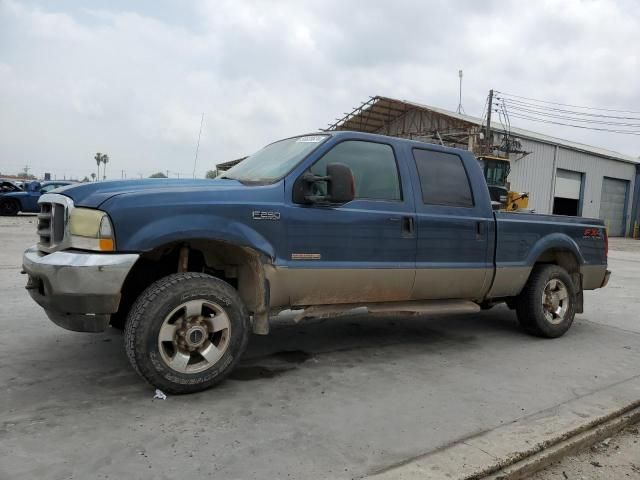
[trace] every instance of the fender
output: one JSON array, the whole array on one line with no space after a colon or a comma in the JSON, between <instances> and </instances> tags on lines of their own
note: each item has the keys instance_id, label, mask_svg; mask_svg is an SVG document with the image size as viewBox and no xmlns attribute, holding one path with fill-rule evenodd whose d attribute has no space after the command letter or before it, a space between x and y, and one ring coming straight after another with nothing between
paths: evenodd
<instances>
[{"instance_id":1,"label":"fender","mask_svg":"<svg viewBox=\"0 0 640 480\"><path fill-rule=\"evenodd\" d=\"M495 274L490 290L487 294L487 298L509 297L518 295L528 279L532 269L538 259L546 252L552 250L561 250L568 251L574 254L579 265L582 266L585 262L583 257L575 241L565 234L561 233L553 233L538 239L528 251L526 258L513 262L503 262L496 264Z\"/></svg>"},{"instance_id":2,"label":"fender","mask_svg":"<svg viewBox=\"0 0 640 480\"><path fill-rule=\"evenodd\" d=\"M580 266L585 264L585 260L578 246L574 240L567 235L562 233L553 233L543 237L536 242L530 250L526 260L526 265L533 267L539 257L547 251L552 250L567 250L574 254Z\"/></svg>"},{"instance_id":3,"label":"fender","mask_svg":"<svg viewBox=\"0 0 640 480\"><path fill-rule=\"evenodd\" d=\"M190 239L212 240L221 241L244 247L249 247L274 260L276 256L275 248L266 238L246 224L223 217L211 214L182 214L156 219L136 230L133 235L120 239L116 228L116 244L119 251L145 252L172 242ZM215 229L211 227L215 224Z\"/></svg>"}]
</instances>

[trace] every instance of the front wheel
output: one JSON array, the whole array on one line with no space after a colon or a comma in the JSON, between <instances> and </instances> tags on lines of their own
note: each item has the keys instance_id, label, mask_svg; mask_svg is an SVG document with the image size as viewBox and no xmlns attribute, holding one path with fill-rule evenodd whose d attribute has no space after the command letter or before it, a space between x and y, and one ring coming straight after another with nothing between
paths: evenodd
<instances>
[{"instance_id":1,"label":"front wheel","mask_svg":"<svg viewBox=\"0 0 640 480\"><path fill-rule=\"evenodd\" d=\"M516 302L516 310L519 323L529 333L540 337L553 338L561 336L570 328L574 319L576 302L576 293L573 281L565 269L556 265L539 265L534 268L527 283Z\"/></svg>"},{"instance_id":2,"label":"front wheel","mask_svg":"<svg viewBox=\"0 0 640 480\"><path fill-rule=\"evenodd\" d=\"M20 209L18 202L14 200L7 199L0 202L0 216L16 216Z\"/></svg>"},{"instance_id":3,"label":"front wheel","mask_svg":"<svg viewBox=\"0 0 640 480\"><path fill-rule=\"evenodd\" d=\"M144 291L132 306L126 322L124 336L126 353L135 370L151 384L168 393L179 394L196 392L209 388L223 379L233 368L245 349L248 341L249 317L236 291L224 281L202 273L187 272L170 275L154 283Z\"/></svg>"}]
</instances>

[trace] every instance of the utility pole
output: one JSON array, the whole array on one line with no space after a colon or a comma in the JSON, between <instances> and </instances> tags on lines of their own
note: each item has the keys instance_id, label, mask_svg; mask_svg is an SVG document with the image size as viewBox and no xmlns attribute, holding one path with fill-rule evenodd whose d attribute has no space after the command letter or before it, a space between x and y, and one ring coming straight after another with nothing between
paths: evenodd
<instances>
[{"instance_id":1,"label":"utility pole","mask_svg":"<svg viewBox=\"0 0 640 480\"><path fill-rule=\"evenodd\" d=\"M457 109L457 113L459 114L463 114L464 112L462 105L462 88L463 70L459 70L459 104Z\"/></svg>"},{"instance_id":2,"label":"utility pole","mask_svg":"<svg viewBox=\"0 0 640 480\"><path fill-rule=\"evenodd\" d=\"M169 178L169 171L167 168L166 173L166 177Z\"/></svg>"},{"instance_id":3,"label":"utility pole","mask_svg":"<svg viewBox=\"0 0 640 480\"><path fill-rule=\"evenodd\" d=\"M199 147L200 142L203 123L204 117L204 113L203 111L201 118L200 128L198 138L197 144L194 161L193 172L193 178L195 178L196 170L196 166L198 157Z\"/></svg>"},{"instance_id":4,"label":"utility pole","mask_svg":"<svg viewBox=\"0 0 640 480\"><path fill-rule=\"evenodd\" d=\"M485 134L485 142L487 154L491 154L492 150L491 127L491 119L493 104L493 99L494 91L492 88L489 93L488 104L487 118L487 122Z\"/></svg>"}]
</instances>

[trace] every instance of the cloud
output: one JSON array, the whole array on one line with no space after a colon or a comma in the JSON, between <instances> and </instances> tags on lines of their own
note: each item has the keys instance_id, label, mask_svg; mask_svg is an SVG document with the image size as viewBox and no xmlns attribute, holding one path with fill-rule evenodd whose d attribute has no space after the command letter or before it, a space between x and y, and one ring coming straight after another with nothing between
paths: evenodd
<instances>
[{"instance_id":1,"label":"cloud","mask_svg":"<svg viewBox=\"0 0 640 480\"><path fill-rule=\"evenodd\" d=\"M464 104L466 112L480 116L489 88L561 102L640 111L639 4L633 1L544 0L540 2L410 1L296 2L171 2L93 2L90 10L70 1L57 4L35 0L23 4L5 0L0 7L0 172L13 172L29 163L37 174L49 170L60 176L83 176L91 172L95 151L109 152L111 174L146 175L161 169L190 175L202 112L205 116L198 166L198 175L220 162L246 155L272 140L324 126L372 95L389 95L452 109L457 105L457 70L465 69ZM633 154L640 154L639 138L513 121L519 126Z\"/></svg>"}]
</instances>

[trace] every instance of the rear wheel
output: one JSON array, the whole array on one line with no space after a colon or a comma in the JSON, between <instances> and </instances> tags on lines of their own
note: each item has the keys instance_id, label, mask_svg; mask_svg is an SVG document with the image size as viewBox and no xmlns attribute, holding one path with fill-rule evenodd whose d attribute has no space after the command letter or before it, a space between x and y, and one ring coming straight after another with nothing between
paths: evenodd
<instances>
[{"instance_id":1,"label":"rear wheel","mask_svg":"<svg viewBox=\"0 0 640 480\"><path fill-rule=\"evenodd\" d=\"M5 216L13 216L17 215L20 209L18 202L12 199L6 199L1 201L0 202L0 215Z\"/></svg>"},{"instance_id":2,"label":"rear wheel","mask_svg":"<svg viewBox=\"0 0 640 480\"><path fill-rule=\"evenodd\" d=\"M170 275L156 282L146 289L135 302L128 316L125 328L125 347L130 361L138 373L150 383L163 391L176 394L196 392L209 388L223 379L232 369L246 348L249 329L249 317L236 291L226 282L206 274L189 272Z\"/></svg>"},{"instance_id":3,"label":"rear wheel","mask_svg":"<svg viewBox=\"0 0 640 480\"><path fill-rule=\"evenodd\" d=\"M534 268L528 281L517 300L516 309L518 319L521 325L528 333L538 336L549 338L561 337L571 326L575 316L576 296L575 288L571 278L565 269L556 265L539 265Z\"/></svg>"}]
</instances>

